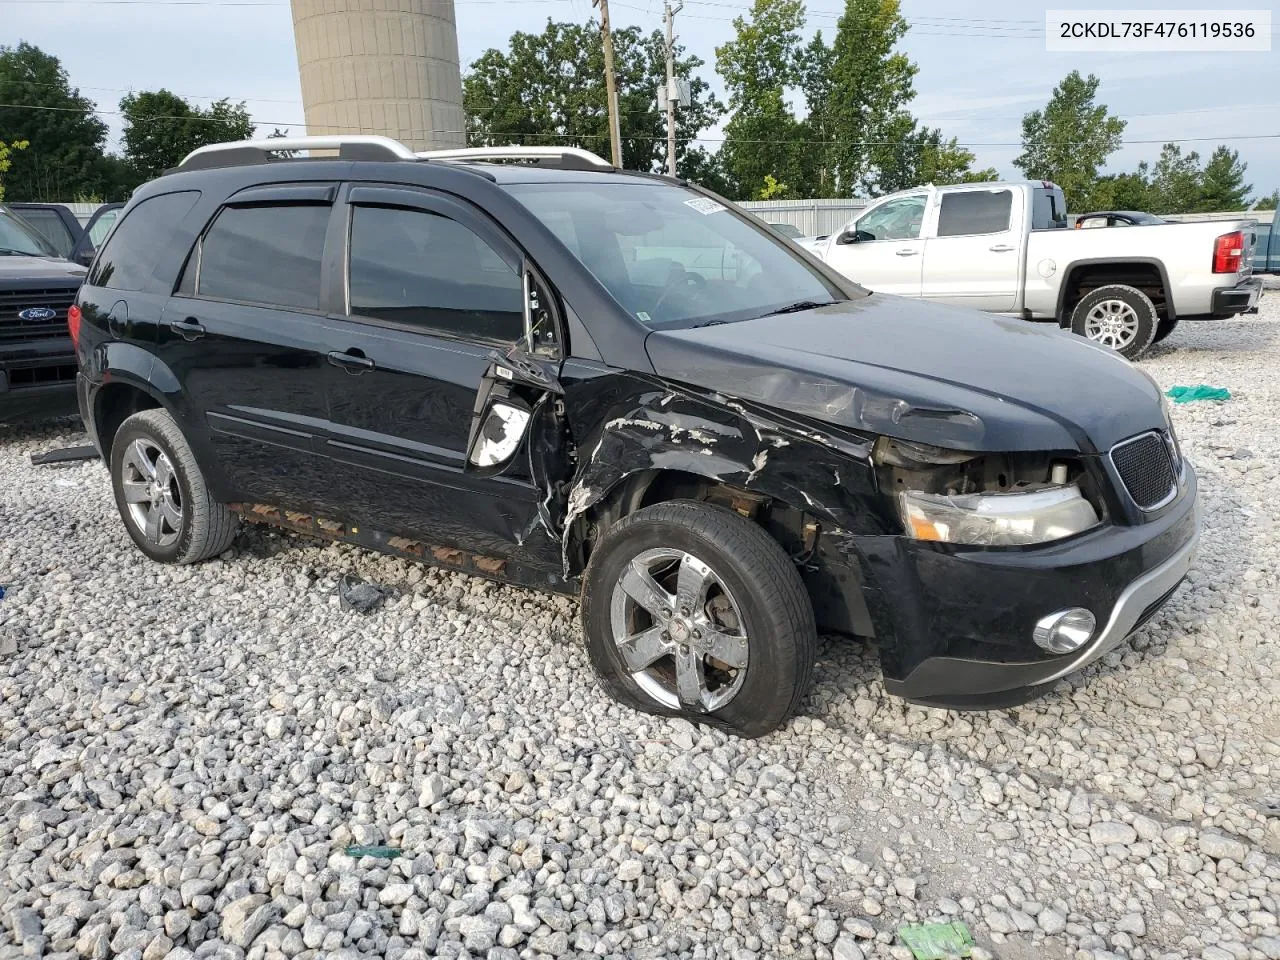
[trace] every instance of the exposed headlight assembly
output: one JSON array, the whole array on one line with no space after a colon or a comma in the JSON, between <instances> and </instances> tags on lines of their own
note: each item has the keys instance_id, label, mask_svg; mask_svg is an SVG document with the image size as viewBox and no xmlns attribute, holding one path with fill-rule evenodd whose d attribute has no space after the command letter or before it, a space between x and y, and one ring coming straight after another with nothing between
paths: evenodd
<instances>
[{"instance_id":1,"label":"exposed headlight assembly","mask_svg":"<svg viewBox=\"0 0 1280 960\"><path fill-rule=\"evenodd\" d=\"M1078 485L1065 485L1026 492L947 495L908 491L898 493L899 507L907 533L916 539L942 542L994 546L1010 546L1045 543L1080 533L1100 524L1095 508L1082 496Z\"/></svg>"}]
</instances>

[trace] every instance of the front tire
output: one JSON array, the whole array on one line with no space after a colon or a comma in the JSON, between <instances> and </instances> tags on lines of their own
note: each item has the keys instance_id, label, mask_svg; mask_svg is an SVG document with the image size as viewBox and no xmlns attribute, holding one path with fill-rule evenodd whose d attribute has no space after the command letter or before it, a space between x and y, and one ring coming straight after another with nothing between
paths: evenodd
<instances>
[{"instance_id":1,"label":"front tire","mask_svg":"<svg viewBox=\"0 0 1280 960\"><path fill-rule=\"evenodd\" d=\"M113 438L110 460L112 485L118 507L128 533L140 550L154 561L173 564L191 564L224 552L231 544L238 530L239 518L224 505L212 499L191 448L170 413L161 409L148 409L127 417Z\"/></svg>"},{"instance_id":2,"label":"front tire","mask_svg":"<svg viewBox=\"0 0 1280 960\"><path fill-rule=\"evenodd\" d=\"M1074 333L1109 347L1133 361L1145 352L1156 337L1158 320L1155 304L1141 291L1125 284L1110 284L1091 291L1076 305L1071 316L1071 328Z\"/></svg>"},{"instance_id":3,"label":"front tire","mask_svg":"<svg viewBox=\"0 0 1280 960\"><path fill-rule=\"evenodd\" d=\"M779 727L793 713L811 681L817 634L810 600L792 561L763 529L727 509L699 502L673 501L640 509L611 527L594 550L585 577L582 606L583 629L590 659L602 686L620 702L644 712L713 724L747 737L759 737Z\"/></svg>"}]
</instances>

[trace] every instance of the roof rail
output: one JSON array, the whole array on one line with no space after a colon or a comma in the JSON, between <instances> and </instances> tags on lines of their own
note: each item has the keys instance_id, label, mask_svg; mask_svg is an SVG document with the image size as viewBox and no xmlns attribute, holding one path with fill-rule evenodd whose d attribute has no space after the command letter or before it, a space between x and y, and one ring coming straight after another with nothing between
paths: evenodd
<instances>
[{"instance_id":1,"label":"roof rail","mask_svg":"<svg viewBox=\"0 0 1280 960\"><path fill-rule=\"evenodd\" d=\"M387 137L367 135L339 135L272 138L213 144L201 147L188 154L178 165L177 169L186 170L202 169L268 162L274 160L273 155L281 151L304 150L337 150L340 159L357 160L415 160L418 156L401 142Z\"/></svg>"},{"instance_id":2,"label":"roof rail","mask_svg":"<svg viewBox=\"0 0 1280 960\"><path fill-rule=\"evenodd\" d=\"M493 146L425 151L417 153L417 157L432 160L475 161L504 160L531 160L539 165L571 169L614 169L612 164L596 154L580 148L549 146Z\"/></svg>"}]
</instances>

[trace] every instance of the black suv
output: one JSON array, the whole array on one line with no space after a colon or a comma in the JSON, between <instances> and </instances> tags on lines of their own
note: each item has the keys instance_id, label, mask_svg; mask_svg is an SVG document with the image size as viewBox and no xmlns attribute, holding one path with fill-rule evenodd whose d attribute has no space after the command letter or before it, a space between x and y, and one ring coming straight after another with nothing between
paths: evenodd
<instances>
[{"instance_id":1,"label":"black suv","mask_svg":"<svg viewBox=\"0 0 1280 960\"><path fill-rule=\"evenodd\" d=\"M76 361L68 331L68 314L86 272L84 267L60 257L41 234L6 208L0 206L0 423L47 416L72 415L76 409Z\"/></svg>"},{"instance_id":2,"label":"black suv","mask_svg":"<svg viewBox=\"0 0 1280 960\"><path fill-rule=\"evenodd\" d=\"M204 148L135 194L83 286L76 315L81 413L106 461L126 530L144 553L160 562L191 563L227 549L241 519L275 524L534 588L580 594L585 641L603 686L626 704L761 735L786 720L809 684L818 630L874 639L888 690L921 703L965 707L1019 703L1118 645L1166 599L1187 572L1198 531L1195 475L1180 454L1158 387L1120 356L1080 338L1025 322L870 293L830 270L750 215L693 184L617 170L584 151L510 148L418 154L380 137L261 141ZM338 149L330 158L277 159L274 150Z\"/></svg>"}]
</instances>

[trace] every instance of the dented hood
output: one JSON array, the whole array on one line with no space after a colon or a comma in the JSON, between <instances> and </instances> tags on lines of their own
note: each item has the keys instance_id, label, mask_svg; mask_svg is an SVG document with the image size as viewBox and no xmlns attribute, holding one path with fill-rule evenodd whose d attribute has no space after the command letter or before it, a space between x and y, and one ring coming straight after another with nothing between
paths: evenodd
<instances>
[{"instance_id":1,"label":"dented hood","mask_svg":"<svg viewBox=\"0 0 1280 960\"><path fill-rule=\"evenodd\" d=\"M1048 325L986 314L973 310L877 294L810 310L700 328L652 332L645 344L655 371L662 377L848 428L958 449L980 451L1055 450L1101 451L1134 434L1166 425L1159 389L1150 378L1112 351Z\"/></svg>"}]
</instances>

